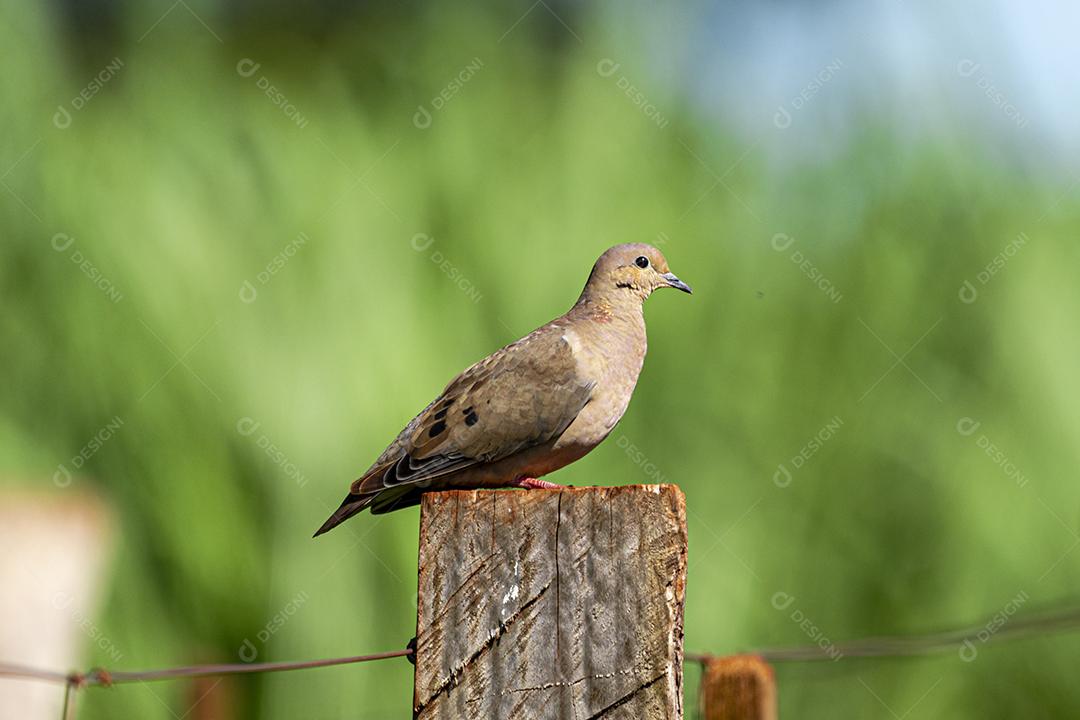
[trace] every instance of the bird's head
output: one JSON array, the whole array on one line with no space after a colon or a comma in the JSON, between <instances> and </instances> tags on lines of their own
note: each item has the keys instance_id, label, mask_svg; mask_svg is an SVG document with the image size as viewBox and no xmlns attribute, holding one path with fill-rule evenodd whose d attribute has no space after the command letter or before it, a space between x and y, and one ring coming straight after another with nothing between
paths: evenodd
<instances>
[{"instance_id":1,"label":"bird's head","mask_svg":"<svg viewBox=\"0 0 1080 720\"><path fill-rule=\"evenodd\" d=\"M692 292L690 287L671 272L663 255L657 248L646 244L620 244L609 249L601 255L594 266L585 289L586 294L614 301L627 297L636 297L643 301L656 289L667 287L675 288L687 293Z\"/></svg>"}]
</instances>

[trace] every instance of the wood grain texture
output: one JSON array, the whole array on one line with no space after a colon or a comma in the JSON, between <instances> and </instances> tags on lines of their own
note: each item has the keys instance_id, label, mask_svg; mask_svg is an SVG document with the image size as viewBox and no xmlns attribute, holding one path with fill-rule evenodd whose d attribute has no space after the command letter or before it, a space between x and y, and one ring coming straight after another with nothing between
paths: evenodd
<instances>
[{"instance_id":1,"label":"wood grain texture","mask_svg":"<svg viewBox=\"0 0 1080 720\"><path fill-rule=\"evenodd\" d=\"M423 720L479 718L682 719L682 647L687 548L684 495L673 485L553 489L430 492L422 498L414 714Z\"/></svg>"},{"instance_id":2,"label":"wood grain texture","mask_svg":"<svg viewBox=\"0 0 1080 720\"><path fill-rule=\"evenodd\" d=\"M777 720L777 702L775 676L771 667L761 658L752 654L709 659L702 679L701 692L705 720Z\"/></svg>"}]
</instances>

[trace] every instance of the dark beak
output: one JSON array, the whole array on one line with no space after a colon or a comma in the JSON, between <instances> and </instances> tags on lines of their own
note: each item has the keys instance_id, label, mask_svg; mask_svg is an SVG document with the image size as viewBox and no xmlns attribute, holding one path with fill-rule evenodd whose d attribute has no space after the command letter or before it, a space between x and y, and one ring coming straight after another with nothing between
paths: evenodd
<instances>
[{"instance_id":1,"label":"dark beak","mask_svg":"<svg viewBox=\"0 0 1080 720\"><path fill-rule=\"evenodd\" d=\"M661 275L667 283L668 286L690 294L692 294L692 290L690 286L681 280L671 272L669 272Z\"/></svg>"}]
</instances>

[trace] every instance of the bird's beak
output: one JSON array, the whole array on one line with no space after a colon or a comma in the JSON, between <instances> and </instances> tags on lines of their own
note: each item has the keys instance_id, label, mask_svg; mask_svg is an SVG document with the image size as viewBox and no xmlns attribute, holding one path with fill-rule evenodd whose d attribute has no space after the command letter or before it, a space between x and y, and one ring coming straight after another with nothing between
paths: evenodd
<instances>
[{"instance_id":1,"label":"bird's beak","mask_svg":"<svg viewBox=\"0 0 1080 720\"><path fill-rule=\"evenodd\" d=\"M661 276L666 282L668 286L680 290L689 294L692 294L692 290L690 286L684 282L680 280L677 276L670 272L668 272L661 275Z\"/></svg>"}]
</instances>

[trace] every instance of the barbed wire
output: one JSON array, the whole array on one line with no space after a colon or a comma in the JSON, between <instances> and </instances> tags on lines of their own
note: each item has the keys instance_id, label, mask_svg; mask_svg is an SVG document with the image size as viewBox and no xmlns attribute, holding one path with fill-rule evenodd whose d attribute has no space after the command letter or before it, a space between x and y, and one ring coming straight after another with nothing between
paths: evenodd
<instances>
[{"instance_id":1,"label":"barbed wire","mask_svg":"<svg viewBox=\"0 0 1080 720\"><path fill-rule=\"evenodd\" d=\"M981 645L1005 640L1047 636L1080 630L1080 605L1061 609L1028 613L1022 617L1006 616L999 612L983 624L926 634L869 637L837 643L824 642L814 645L754 649L747 651L771 663L829 661L851 658L924 656L959 649L963 659L965 649L973 660ZM195 665L144 671L111 671L104 668L92 668L84 673L69 673L10 663L0 663L0 677L65 685L65 691L61 717L65 720L74 718L77 691L90 686L109 687L125 683L151 682L200 677L279 672L337 666L404 657L415 663L415 639L405 649L364 655L305 661ZM706 653L685 653L686 662L704 664L723 656Z\"/></svg>"},{"instance_id":2,"label":"barbed wire","mask_svg":"<svg viewBox=\"0 0 1080 720\"><path fill-rule=\"evenodd\" d=\"M65 685L61 714L62 720L74 720L77 692L86 687L93 686L110 687L114 685L200 677L279 672L352 664L401 657L409 657L411 662L416 649L413 640L406 649L373 654L307 661L195 665L144 671L112 671L102 668L93 668L85 673L68 673L9 663L0 663L0 676L19 680L38 681Z\"/></svg>"},{"instance_id":3,"label":"barbed wire","mask_svg":"<svg viewBox=\"0 0 1080 720\"><path fill-rule=\"evenodd\" d=\"M1043 611L1016 618L993 616L983 624L922 635L870 637L837 643L801 646L753 649L746 652L759 656L768 662L835 661L844 658L891 657L907 657L934 654L963 648L973 654L977 653L977 645L1006 640L1052 635L1072 631L1080 630L1080 607L1070 607L1064 609ZM685 658L689 662L704 663L718 656L706 653L686 653Z\"/></svg>"},{"instance_id":4,"label":"barbed wire","mask_svg":"<svg viewBox=\"0 0 1080 720\"><path fill-rule=\"evenodd\" d=\"M934 654L971 645L1034 637L1080 630L1080 606L1031 614L1017 619L993 617L981 625L920 635L876 636L841 642L812 645L750 649L747 653L757 655L770 662L834 661L841 658L902 657ZM69 673L9 663L0 663L0 677L66 684L77 688L211 676L277 672L317 668L412 656L415 650L411 643L406 649L373 654L307 661L195 665L144 671L111 671L104 668L93 668L85 673ZM702 664L723 654L685 653L685 661Z\"/></svg>"},{"instance_id":5,"label":"barbed wire","mask_svg":"<svg viewBox=\"0 0 1080 720\"><path fill-rule=\"evenodd\" d=\"M307 661L197 665L144 671L110 671L104 668L93 668L85 673L66 673L14 664L0 663L0 677L48 682L81 688L91 686L110 686L128 683L157 681L197 677L276 672L288 671L351 664L408 656L414 653L413 647L405 649L374 654Z\"/></svg>"},{"instance_id":6,"label":"barbed wire","mask_svg":"<svg viewBox=\"0 0 1080 720\"><path fill-rule=\"evenodd\" d=\"M77 691L77 686L69 682L65 687L61 716L62 720L73 720L75 716L75 694Z\"/></svg>"}]
</instances>

